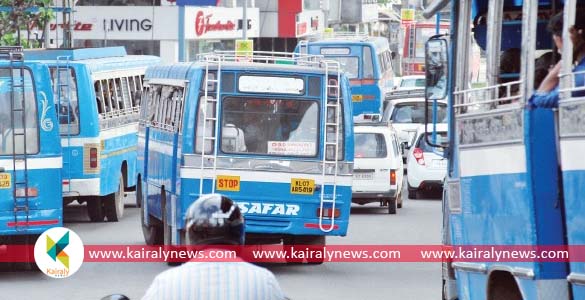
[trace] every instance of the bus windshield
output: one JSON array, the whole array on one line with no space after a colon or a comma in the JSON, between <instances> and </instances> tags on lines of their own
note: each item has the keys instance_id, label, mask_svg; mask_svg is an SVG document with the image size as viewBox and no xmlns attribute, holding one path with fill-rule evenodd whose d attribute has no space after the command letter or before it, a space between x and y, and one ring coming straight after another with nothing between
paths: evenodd
<instances>
[{"instance_id":1,"label":"bus windshield","mask_svg":"<svg viewBox=\"0 0 585 300\"><path fill-rule=\"evenodd\" d=\"M402 103L396 104L392 112L391 121L394 123L416 123L421 124L425 122L425 111L424 106L426 105L422 101L420 102ZM437 120L440 124L446 122L447 114L447 108L445 103L438 103L437 110ZM429 120L431 117L429 113Z\"/></svg>"},{"instance_id":2,"label":"bus windshield","mask_svg":"<svg viewBox=\"0 0 585 300\"><path fill-rule=\"evenodd\" d=\"M319 109L318 102L314 101L274 99L263 99L247 97L229 97L223 100L222 119L221 150L226 153L248 153L270 155L312 157L317 155L319 119Z\"/></svg>"}]
</instances>

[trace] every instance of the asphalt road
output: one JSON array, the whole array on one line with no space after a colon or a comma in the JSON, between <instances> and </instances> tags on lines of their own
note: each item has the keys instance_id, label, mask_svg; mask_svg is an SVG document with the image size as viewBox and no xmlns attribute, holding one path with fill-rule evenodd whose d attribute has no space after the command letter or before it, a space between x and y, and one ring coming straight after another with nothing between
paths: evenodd
<instances>
[{"instance_id":1,"label":"asphalt road","mask_svg":"<svg viewBox=\"0 0 585 300\"><path fill-rule=\"evenodd\" d=\"M277 276L282 288L291 299L402 299L417 300L440 299L441 291L441 271L439 263L327 263L318 266L302 265L266 265ZM133 300L140 299L155 276L169 267L161 263L85 263L77 273L66 279L52 279L39 272L8 272L0 273L0 299L58 299L95 300L112 293L124 293ZM328 238L327 244L439 244L441 240L441 202L438 196L432 199L420 200L405 200L403 208L398 210L397 215L387 215L386 210L374 204L353 207L348 236ZM143 244L138 208L127 207L123 220L118 223L90 223L86 216L84 206L66 207L65 216L65 226L74 230L86 244Z\"/></svg>"}]
</instances>

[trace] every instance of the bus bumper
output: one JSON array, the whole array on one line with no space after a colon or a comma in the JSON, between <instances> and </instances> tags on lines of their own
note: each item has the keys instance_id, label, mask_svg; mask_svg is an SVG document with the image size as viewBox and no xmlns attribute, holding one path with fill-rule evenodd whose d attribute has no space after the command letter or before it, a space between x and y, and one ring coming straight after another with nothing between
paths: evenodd
<instances>
[{"instance_id":1,"label":"bus bumper","mask_svg":"<svg viewBox=\"0 0 585 300\"><path fill-rule=\"evenodd\" d=\"M92 196L100 196L100 178L90 178L88 179L79 179L63 180L63 197L69 197Z\"/></svg>"},{"instance_id":2,"label":"bus bumper","mask_svg":"<svg viewBox=\"0 0 585 300\"><path fill-rule=\"evenodd\" d=\"M49 229L55 227L60 227L63 225L62 208L57 209L37 210L29 210L28 223L25 215L19 215L16 224L14 213L11 211L0 211L0 236L17 235L31 235L40 234Z\"/></svg>"}]
</instances>

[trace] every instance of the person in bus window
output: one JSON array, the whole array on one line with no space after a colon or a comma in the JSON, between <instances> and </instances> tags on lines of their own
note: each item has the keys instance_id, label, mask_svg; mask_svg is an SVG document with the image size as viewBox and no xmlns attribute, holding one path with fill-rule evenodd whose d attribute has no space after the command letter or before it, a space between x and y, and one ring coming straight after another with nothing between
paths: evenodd
<instances>
[{"instance_id":1,"label":"person in bus window","mask_svg":"<svg viewBox=\"0 0 585 300\"><path fill-rule=\"evenodd\" d=\"M502 52L500 59L500 63L499 70L500 76L497 83L501 84L512 82L518 80L517 76L520 72L521 56L521 50L518 48L511 48ZM519 84L514 84L509 87L509 95L507 86L501 86L499 89L499 98L506 98L516 96L519 92ZM499 104L506 104L511 103L511 100L506 100L502 101L499 101Z\"/></svg>"},{"instance_id":2,"label":"person in bus window","mask_svg":"<svg viewBox=\"0 0 585 300\"><path fill-rule=\"evenodd\" d=\"M536 91L529 100L529 107L534 108L538 107L547 108L553 108L558 107L559 95L559 74L561 69L562 59L554 66L542 82ZM576 12L575 24L569 30L571 40L573 44L573 60L574 65L573 72L585 72L585 14L580 10ZM548 28L552 33L554 42L559 50L562 50L563 44L562 38L563 20L563 14L559 13L551 18ZM575 86L580 87L585 86L585 74L579 74L574 76ZM578 97L585 96L585 91L573 92L573 97Z\"/></svg>"}]
</instances>

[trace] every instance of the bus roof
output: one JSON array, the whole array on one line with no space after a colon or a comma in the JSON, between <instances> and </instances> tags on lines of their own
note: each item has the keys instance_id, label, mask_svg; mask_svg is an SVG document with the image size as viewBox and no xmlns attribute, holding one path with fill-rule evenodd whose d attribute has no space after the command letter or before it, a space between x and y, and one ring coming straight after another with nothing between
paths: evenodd
<instances>
[{"instance_id":1,"label":"bus roof","mask_svg":"<svg viewBox=\"0 0 585 300\"><path fill-rule=\"evenodd\" d=\"M285 64L248 63L246 62L222 62L221 69L224 71L257 71L264 72L268 71L275 72L314 74L323 74L325 70L322 68ZM177 63L169 65L159 65L148 68L145 77L148 78L159 78L178 79L183 80L189 77L188 73L189 73L193 70L205 69L205 62L192 62L190 63Z\"/></svg>"},{"instance_id":2,"label":"bus roof","mask_svg":"<svg viewBox=\"0 0 585 300\"><path fill-rule=\"evenodd\" d=\"M56 60L60 57L69 57L69 61L77 61L82 60L103 58L112 57L122 57L127 56L125 48L120 46L120 47L85 48L72 48L64 49L60 48L38 49L25 50L25 58L32 60Z\"/></svg>"},{"instance_id":3,"label":"bus roof","mask_svg":"<svg viewBox=\"0 0 585 300\"><path fill-rule=\"evenodd\" d=\"M384 50L389 49L389 43L387 38L381 37L369 37L366 39L329 39L321 40L309 41L309 46L353 46L368 45L374 47L375 50L380 51Z\"/></svg>"},{"instance_id":4,"label":"bus roof","mask_svg":"<svg viewBox=\"0 0 585 300\"><path fill-rule=\"evenodd\" d=\"M71 65L78 64L85 65L90 72L98 72L122 69L128 69L148 66L160 63L160 58L155 56L145 55L126 55L126 50L122 47L108 47L106 48L70 49L38 50L30 50L25 51L25 57L27 60L38 61L53 65L58 63L58 57L69 56Z\"/></svg>"}]
</instances>

